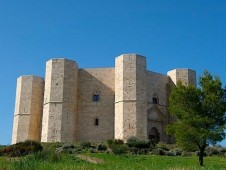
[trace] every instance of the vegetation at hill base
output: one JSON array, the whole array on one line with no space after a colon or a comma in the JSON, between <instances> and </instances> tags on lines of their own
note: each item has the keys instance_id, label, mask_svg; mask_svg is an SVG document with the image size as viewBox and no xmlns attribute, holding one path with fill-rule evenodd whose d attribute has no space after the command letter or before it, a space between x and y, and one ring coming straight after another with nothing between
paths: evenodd
<instances>
[{"instance_id":1,"label":"vegetation at hill base","mask_svg":"<svg viewBox=\"0 0 226 170\"><path fill-rule=\"evenodd\" d=\"M129 144L129 146L120 140L109 140L105 143L91 143L89 142L65 144L61 143L41 143L42 149L38 151L36 150L27 152L27 154L17 155L9 154L8 149L7 152L8 156L4 156L6 151L5 148L14 147L14 145L0 147L0 169L9 170L41 170L39 169L48 170L61 170L88 169L92 170L97 169L112 169L127 170L125 169L138 170L150 169L159 170L175 170L179 169L194 170L200 169L205 170L205 169L222 170L226 169L226 148L217 145L213 147L208 147L206 150L205 167L200 167L197 160L197 152L187 152L179 148L175 145L158 144L154 146L151 144L147 148L147 142L139 140L133 137L131 141L135 141L136 144ZM118 149L115 153L113 150L118 147L124 149ZM20 148L24 151L24 146ZM19 145L23 145L23 141ZM141 145L137 144L139 141ZM27 140L26 143L30 143Z\"/></svg>"}]
</instances>

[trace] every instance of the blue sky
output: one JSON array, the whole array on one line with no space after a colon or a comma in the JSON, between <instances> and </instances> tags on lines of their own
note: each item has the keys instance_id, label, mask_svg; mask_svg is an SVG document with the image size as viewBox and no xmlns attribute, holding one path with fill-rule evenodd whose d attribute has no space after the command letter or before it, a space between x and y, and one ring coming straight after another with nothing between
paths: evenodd
<instances>
[{"instance_id":1,"label":"blue sky","mask_svg":"<svg viewBox=\"0 0 226 170\"><path fill-rule=\"evenodd\" d=\"M114 66L114 58L123 53L137 53L147 57L148 65L148 69L165 74L169 70L176 68L190 68L196 70L199 77L206 68L212 73L221 77L222 83L226 85L226 0L79 0L19 0L0 0L0 75L1 85L0 92L1 96L0 101L1 105L0 110L0 144L10 144L12 131L15 96L16 84L16 78L22 75L32 74L42 76L45 74L45 62L51 58L64 57L77 61L80 68L87 67L105 67ZM226 147L226 140L222 143Z\"/></svg>"}]
</instances>

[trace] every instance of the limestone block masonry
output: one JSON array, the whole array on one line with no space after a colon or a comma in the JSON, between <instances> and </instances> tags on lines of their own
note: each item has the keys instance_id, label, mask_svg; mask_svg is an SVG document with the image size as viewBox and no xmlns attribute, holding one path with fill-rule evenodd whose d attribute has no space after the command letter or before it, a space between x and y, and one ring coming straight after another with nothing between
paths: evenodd
<instances>
[{"instance_id":1,"label":"limestone block masonry","mask_svg":"<svg viewBox=\"0 0 226 170\"><path fill-rule=\"evenodd\" d=\"M195 71L188 69L176 69L169 71L166 75L147 70L146 57L135 54L123 54L115 58L115 67L107 68L91 68L87 69L79 68L77 62L63 58L52 59L47 61L45 79L34 76L22 76L17 79L17 85L12 140L12 144L29 139L44 142L60 142L105 141L109 139L121 139L125 141L131 136L136 136L144 140L152 139L154 138L159 141L169 143L174 141L165 133L165 127L171 120L168 111L168 99L172 88L179 81L186 85L196 85L196 75Z\"/></svg>"}]
</instances>

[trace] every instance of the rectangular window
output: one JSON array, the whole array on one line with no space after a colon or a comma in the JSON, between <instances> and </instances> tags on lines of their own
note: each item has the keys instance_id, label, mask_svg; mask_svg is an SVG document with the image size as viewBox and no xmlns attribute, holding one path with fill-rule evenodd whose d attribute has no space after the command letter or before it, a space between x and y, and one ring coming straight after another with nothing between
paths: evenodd
<instances>
[{"instance_id":1,"label":"rectangular window","mask_svg":"<svg viewBox=\"0 0 226 170\"><path fill-rule=\"evenodd\" d=\"M99 119L97 117L95 120L95 126L98 126L99 124Z\"/></svg>"}]
</instances>

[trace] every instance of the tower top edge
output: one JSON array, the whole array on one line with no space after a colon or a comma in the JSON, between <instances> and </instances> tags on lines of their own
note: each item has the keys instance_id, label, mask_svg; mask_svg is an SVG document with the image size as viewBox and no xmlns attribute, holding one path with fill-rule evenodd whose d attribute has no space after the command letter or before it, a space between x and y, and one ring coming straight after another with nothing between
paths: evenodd
<instances>
[{"instance_id":1,"label":"tower top edge","mask_svg":"<svg viewBox=\"0 0 226 170\"><path fill-rule=\"evenodd\" d=\"M142 55L134 53L131 53L127 54L122 54L116 57L117 58L122 57L126 57L133 56L142 58L146 59L146 57Z\"/></svg>"},{"instance_id":2,"label":"tower top edge","mask_svg":"<svg viewBox=\"0 0 226 170\"><path fill-rule=\"evenodd\" d=\"M76 64L76 61L74 60L69 59L65 58L52 58L47 61L47 62L55 60L63 60L71 62L75 62Z\"/></svg>"},{"instance_id":3,"label":"tower top edge","mask_svg":"<svg viewBox=\"0 0 226 170\"><path fill-rule=\"evenodd\" d=\"M18 77L18 79L27 78L35 78L44 80L44 78L40 76L32 75L22 75Z\"/></svg>"},{"instance_id":4,"label":"tower top edge","mask_svg":"<svg viewBox=\"0 0 226 170\"><path fill-rule=\"evenodd\" d=\"M177 68L175 69L170 70L167 72L176 71L180 71L184 70L196 72L195 70L188 68Z\"/></svg>"}]
</instances>

